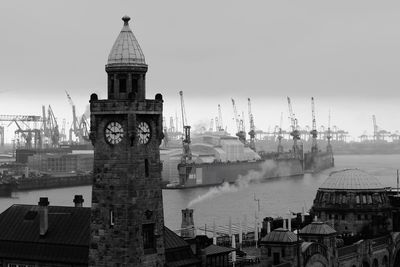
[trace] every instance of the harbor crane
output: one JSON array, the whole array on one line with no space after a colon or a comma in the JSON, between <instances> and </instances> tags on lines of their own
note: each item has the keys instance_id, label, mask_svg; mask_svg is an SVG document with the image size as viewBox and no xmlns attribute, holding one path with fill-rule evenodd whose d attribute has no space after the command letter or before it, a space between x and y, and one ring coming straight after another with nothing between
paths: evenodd
<instances>
[{"instance_id":1,"label":"harbor crane","mask_svg":"<svg viewBox=\"0 0 400 267\"><path fill-rule=\"evenodd\" d=\"M291 124L291 130L290 135L292 136L293 140L293 153L296 157L301 154L300 148L299 148L298 144L298 140L300 140L300 133L298 129L298 123L294 113L293 110L290 97L287 97L289 112L289 116Z\"/></svg>"},{"instance_id":2,"label":"harbor crane","mask_svg":"<svg viewBox=\"0 0 400 267\"><path fill-rule=\"evenodd\" d=\"M192 154L190 148L191 139L190 138L190 128L192 128L188 125L185 108L183 95L183 91L179 91L181 105L182 123L184 135L182 140L183 150L182 157L181 159L182 163L190 162L192 159Z\"/></svg>"},{"instance_id":3,"label":"harbor crane","mask_svg":"<svg viewBox=\"0 0 400 267\"><path fill-rule=\"evenodd\" d=\"M282 143L282 137L283 139L282 132L283 115L283 112L281 112L280 122L278 135L277 139L278 137L278 143L277 152L279 153L283 153L284 151Z\"/></svg>"},{"instance_id":4,"label":"harbor crane","mask_svg":"<svg viewBox=\"0 0 400 267\"><path fill-rule=\"evenodd\" d=\"M234 119L236 123L237 129L236 137L237 135L239 139L244 145L246 142L246 134L244 130L244 123L242 118L239 118L237 111L236 104L235 105L235 101L232 97L232 102L234 113Z\"/></svg>"},{"instance_id":5,"label":"harbor crane","mask_svg":"<svg viewBox=\"0 0 400 267\"><path fill-rule=\"evenodd\" d=\"M76 115L76 109L71 97L67 91L65 91L69 102L72 108L72 114L73 120L69 134L69 140L71 144L72 142L72 134L73 134L78 138L78 142L81 144L88 142L89 142L89 130L88 132L89 125L88 121L85 115L82 115L81 120L78 120L78 118Z\"/></svg>"},{"instance_id":6,"label":"harbor crane","mask_svg":"<svg viewBox=\"0 0 400 267\"><path fill-rule=\"evenodd\" d=\"M222 116L221 107L219 103L218 105L218 131L224 131Z\"/></svg>"},{"instance_id":7,"label":"harbor crane","mask_svg":"<svg viewBox=\"0 0 400 267\"><path fill-rule=\"evenodd\" d=\"M249 133L248 133L250 137L249 146L253 151L256 151L255 144L255 132L254 117L251 108L251 101L249 97L248 99L248 111L249 119L250 129Z\"/></svg>"},{"instance_id":8,"label":"harbor crane","mask_svg":"<svg viewBox=\"0 0 400 267\"><path fill-rule=\"evenodd\" d=\"M318 134L317 129L315 115L315 106L314 99L312 96L311 100L312 116L312 129L310 132L310 133L312 137L312 142L311 151L313 154L318 152L318 148L317 141Z\"/></svg>"},{"instance_id":9,"label":"harbor crane","mask_svg":"<svg viewBox=\"0 0 400 267\"><path fill-rule=\"evenodd\" d=\"M327 152L332 154L333 152L332 148L331 141L330 141L332 137L331 134L330 124L331 122L331 114L329 109L328 121L328 125L327 136L326 135L327 141Z\"/></svg>"},{"instance_id":10,"label":"harbor crane","mask_svg":"<svg viewBox=\"0 0 400 267\"><path fill-rule=\"evenodd\" d=\"M45 106L42 106L43 116L43 133L44 137L48 138L50 147L58 147L60 139L60 134L58 124L53 112L53 111L50 105L48 107L47 113L47 117L46 115Z\"/></svg>"}]
</instances>

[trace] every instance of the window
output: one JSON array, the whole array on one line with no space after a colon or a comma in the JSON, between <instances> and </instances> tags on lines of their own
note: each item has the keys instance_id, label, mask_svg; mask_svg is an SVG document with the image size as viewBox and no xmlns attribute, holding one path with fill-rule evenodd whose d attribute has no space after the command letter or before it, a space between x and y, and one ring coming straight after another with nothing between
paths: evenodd
<instances>
[{"instance_id":1,"label":"window","mask_svg":"<svg viewBox=\"0 0 400 267\"><path fill-rule=\"evenodd\" d=\"M345 220L345 215L343 213L342 218L342 220Z\"/></svg>"},{"instance_id":2,"label":"window","mask_svg":"<svg viewBox=\"0 0 400 267\"><path fill-rule=\"evenodd\" d=\"M365 204L367 203L366 196L367 195L362 195L362 203Z\"/></svg>"},{"instance_id":3,"label":"window","mask_svg":"<svg viewBox=\"0 0 400 267\"><path fill-rule=\"evenodd\" d=\"M138 91L138 83L137 79L132 79L132 93L135 98L136 98Z\"/></svg>"},{"instance_id":4,"label":"window","mask_svg":"<svg viewBox=\"0 0 400 267\"><path fill-rule=\"evenodd\" d=\"M114 78L112 75L110 78L110 92L113 93L114 91Z\"/></svg>"},{"instance_id":5,"label":"window","mask_svg":"<svg viewBox=\"0 0 400 267\"><path fill-rule=\"evenodd\" d=\"M145 159L144 164L145 162L145 177L149 177L149 163L148 159Z\"/></svg>"},{"instance_id":6,"label":"window","mask_svg":"<svg viewBox=\"0 0 400 267\"><path fill-rule=\"evenodd\" d=\"M114 226L115 222L115 219L113 210L110 210L110 225L111 227Z\"/></svg>"},{"instance_id":7,"label":"window","mask_svg":"<svg viewBox=\"0 0 400 267\"><path fill-rule=\"evenodd\" d=\"M154 223L150 223L152 224L143 224L142 227L143 245L144 251L145 249L145 254L155 253L155 242L154 227Z\"/></svg>"},{"instance_id":8,"label":"window","mask_svg":"<svg viewBox=\"0 0 400 267\"><path fill-rule=\"evenodd\" d=\"M268 248L268 257L272 256L271 255L271 248Z\"/></svg>"},{"instance_id":9,"label":"window","mask_svg":"<svg viewBox=\"0 0 400 267\"><path fill-rule=\"evenodd\" d=\"M126 84L127 86L126 81L126 79L122 78L124 79L119 79L119 92L122 93L126 93Z\"/></svg>"},{"instance_id":10,"label":"window","mask_svg":"<svg viewBox=\"0 0 400 267\"><path fill-rule=\"evenodd\" d=\"M360 196L358 195L356 195L356 203L359 204L360 204Z\"/></svg>"},{"instance_id":11,"label":"window","mask_svg":"<svg viewBox=\"0 0 400 267\"><path fill-rule=\"evenodd\" d=\"M357 219L359 220L363 219L361 217L361 215L357 215Z\"/></svg>"}]
</instances>

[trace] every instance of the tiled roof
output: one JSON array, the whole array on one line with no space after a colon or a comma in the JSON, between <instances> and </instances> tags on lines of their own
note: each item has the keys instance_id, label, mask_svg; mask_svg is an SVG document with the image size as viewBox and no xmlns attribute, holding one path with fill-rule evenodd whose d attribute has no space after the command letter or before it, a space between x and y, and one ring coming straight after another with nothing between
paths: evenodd
<instances>
[{"instance_id":1,"label":"tiled roof","mask_svg":"<svg viewBox=\"0 0 400 267\"><path fill-rule=\"evenodd\" d=\"M333 228L325 223L321 222L312 222L300 230L300 234L320 235L328 235L335 234L336 232Z\"/></svg>"},{"instance_id":2,"label":"tiled roof","mask_svg":"<svg viewBox=\"0 0 400 267\"><path fill-rule=\"evenodd\" d=\"M16 259L20 260L37 261L55 262L59 263L62 262L70 264L84 265L88 265L88 257L89 249L88 245L84 246L67 245L63 245L43 243L22 242L6 241L0 240L0 258Z\"/></svg>"},{"instance_id":3,"label":"tiled roof","mask_svg":"<svg viewBox=\"0 0 400 267\"><path fill-rule=\"evenodd\" d=\"M344 170L332 172L326 180L320 187L320 189L332 189L357 190L361 190L368 189L366 190L377 189L384 189L384 186L379 182L377 178L365 172L358 169L346 169Z\"/></svg>"},{"instance_id":4,"label":"tiled roof","mask_svg":"<svg viewBox=\"0 0 400 267\"><path fill-rule=\"evenodd\" d=\"M48 230L45 236L41 237L39 233L39 217L38 210L39 206L33 205L13 205L0 215L0 240L5 241L10 241L55 244L71 245L84 246L88 246L90 235L90 208L76 207L52 206L48 206Z\"/></svg>"},{"instance_id":5,"label":"tiled roof","mask_svg":"<svg viewBox=\"0 0 400 267\"><path fill-rule=\"evenodd\" d=\"M298 239L297 235L287 229L279 228L274 230L262 238L262 242L282 243L294 243L298 241Z\"/></svg>"},{"instance_id":6,"label":"tiled roof","mask_svg":"<svg viewBox=\"0 0 400 267\"><path fill-rule=\"evenodd\" d=\"M218 246L213 244L212 244L204 249L206 255L209 256L219 254L226 254L236 250L234 248Z\"/></svg>"},{"instance_id":7,"label":"tiled roof","mask_svg":"<svg viewBox=\"0 0 400 267\"><path fill-rule=\"evenodd\" d=\"M125 15L122 19L124 21L124 25L113 46L110 52L107 65L145 65L145 58L143 53L140 47L138 42L129 26L128 20L129 22L130 18Z\"/></svg>"},{"instance_id":8,"label":"tiled roof","mask_svg":"<svg viewBox=\"0 0 400 267\"><path fill-rule=\"evenodd\" d=\"M171 249L185 247L190 245L186 242L186 241L171 230L169 228L165 227L164 226L165 242L165 249Z\"/></svg>"},{"instance_id":9,"label":"tiled roof","mask_svg":"<svg viewBox=\"0 0 400 267\"><path fill-rule=\"evenodd\" d=\"M39 261L62 262L81 264L87 265L88 259L90 236L90 222L91 208L82 207L48 206L48 230L45 236L41 237L39 233L39 217L38 210L39 206L33 205L13 205L0 214L0 258L22 259ZM183 266L187 263L198 262L191 251L189 244L168 228L164 226L166 254L171 250L184 254L178 262L171 262L172 266Z\"/></svg>"}]
</instances>

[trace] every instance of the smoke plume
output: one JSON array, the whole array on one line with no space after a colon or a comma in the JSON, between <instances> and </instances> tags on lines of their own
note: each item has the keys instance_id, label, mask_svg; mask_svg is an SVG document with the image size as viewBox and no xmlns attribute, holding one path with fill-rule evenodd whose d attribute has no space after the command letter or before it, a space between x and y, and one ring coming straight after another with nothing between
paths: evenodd
<instances>
[{"instance_id":1,"label":"smoke plume","mask_svg":"<svg viewBox=\"0 0 400 267\"><path fill-rule=\"evenodd\" d=\"M288 166L283 167L280 163L279 169L276 163L272 160L266 160L261 166L261 170L250 170L245 176L239 175L237 180L234 183L230 184L227 182L225 182L221 185L214 187L210 188L206 193L197 197L188 203L188 208L189 208L196 204L208 199L227 193L236 192L241 190L245 188L251 183L257 183L261 181L265 177L273 177L284 176L280 173L288 173Z\"/></svg>"}]
</instances>

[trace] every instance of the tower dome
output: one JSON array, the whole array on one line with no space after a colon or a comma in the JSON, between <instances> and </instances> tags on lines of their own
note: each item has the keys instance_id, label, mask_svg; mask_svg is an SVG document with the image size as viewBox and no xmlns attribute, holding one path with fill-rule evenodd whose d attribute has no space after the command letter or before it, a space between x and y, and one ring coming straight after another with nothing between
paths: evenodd
<instances>
[{"instance_id":1,"label":"tower dome","mask_svg":"<svg viewBox=\"0 0 400 267\"><path fill-rule=\"evenodd\" d=\"M365 172L358 169L345 169L338 171L332 172L323 184L318 189L311 211L315 215L322 221L329 222L338 233L350 235L368 233L372 235L381 234L391 230L391 220L386 219L390 217L391 207L385 186L381 184L377 178Z\"/></svg>"},{"instance_id":2,"label":"tower dome","mask_svg":"<svg viewBox=\"0 0 400 267\"><path fill-rule=\"evenodd\" d=\"M134 101L137 100L144 100L146 92L145 89L145 77L148 67L145 62L145 58L138 42L129 26L130 17L124 16L122 19L124 23L123 27L113 45L109 55L107 64L105 68L108 76L108 99L121 99Z\"/></svg>"},{"instance_id":3,"label":"tower dome","mask_svg":"<svg viewBox=\"0 0 400 267\"><path fill-rule=\"evenodd\" d=\"M115 42L109 54L108 59L107 66L113 66L120 65L124 66L129 65L146 65L144 55L141 48L132 31L129 25L130 16L124 16L122 19L124 22L122 29Z\"/></svg>"}]
</instances>

